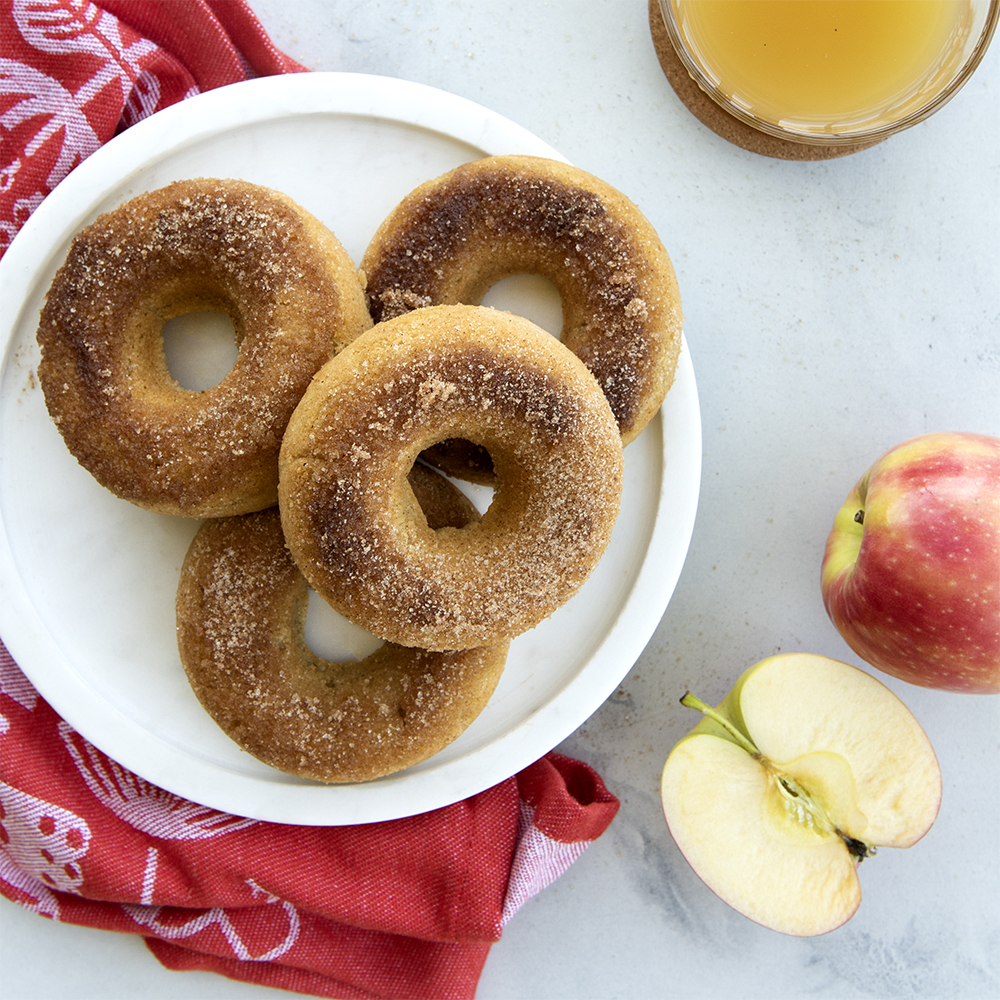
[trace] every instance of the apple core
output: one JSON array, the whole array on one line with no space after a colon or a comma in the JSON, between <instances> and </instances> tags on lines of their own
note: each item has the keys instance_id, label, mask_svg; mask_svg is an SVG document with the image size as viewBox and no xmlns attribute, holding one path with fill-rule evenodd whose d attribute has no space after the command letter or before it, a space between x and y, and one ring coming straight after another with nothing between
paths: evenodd
<instances>
[{"instance_id":1,"label":"apple core","mask_svg":"<svg viewBox=\"0 0 1000 1000\"><path fill-rule=\"evenodd\" d=\"M822 751L805 755L786 765L776 764L764 756L750 738L724 717L690 692L686 692L680 703L697 710L721 727L762 767L768 777L768 790L764 803L764 814L769 821L779 825L796 824L809 834L824 837L839 837L852 855L860 861L876 853L875 847L858 838L868 826L868 821L857 805L857 788L849 764L840 754ZM845 817L844 823L839 823L831 816L834 810ZM845 830L848 826L857 836L852 836Z\"/></svg>"}]
</instances>

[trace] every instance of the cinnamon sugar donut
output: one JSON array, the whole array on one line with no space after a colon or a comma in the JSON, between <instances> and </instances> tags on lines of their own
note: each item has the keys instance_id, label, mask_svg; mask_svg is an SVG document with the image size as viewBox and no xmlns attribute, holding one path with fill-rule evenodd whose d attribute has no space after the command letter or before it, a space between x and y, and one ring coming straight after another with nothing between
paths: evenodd
<instances>
[{"instance_id":1,"label":"cinnamon sugar donut","mask_svg":"<svg viewBox=\"0 0 1000 1000\"><path fill-rule=\"evenodd\" d=\"M622 442L605 396L583 363L557 340L525 319L485 307L459 306L426 307L373 327L322 368L289 421L280 456L279 501L287 545L311 585L339 612L376 635L401 644L439 650L469 648L516 636L545 619L580 588L608 545L619 506L622 482ZM493 501L481 520L464 528L430 529L421 516L405 477L420 452L441 440L456 437L478 444L491 455L498 479Z\"/></svg>"},{"instance_id":2,"label":"cinnamon sugar donut","mask_svg":"<svg viewBox=\"0 0 1000 1000\"><path fill-rule=\"evenodd\" d=\"M507 643L462 652L436 653L386 643L361 662L330 663L311 652L303 639L309 587L285 548L278 511L272 510L205 522L195 537L184 562L177 597L178 642L181 658L194 692L216 723L247 752L281 771L325 782L358 782L392 773L428 758L459 736L483 710L505 666ZM432 526L462 525L479 517L473 506L443 478L417 466L410 480Z\"/></svg>"},{"instance_id":3,"label":"cinnamon sugar donut","mask_svg":"<svg viewBox=\"0 0 1000 1000\"><path fill-rule=\"evenodd\" d=\"M119 496L156 512L197 517L231 515L277 504L277 457L284 426L312 376L328 358L371 324L357 270L334 235L314 217L281 193L237 180L184 180L142 195L101 216L77 235L48 292L37 335L42 352L39 374L47 406L72 454L106 487ZM197 311L226 312L233 320L240 353L232 369L218 385L201 393L182 389L167 371L161 328L169 318Z\"/></svg>"},{"instance_id":4,"label":"cinnamon sugar donut","mask_svg":"<svg viewBox=\"0 0 1000 1000\"><path fill-rule=\"evenodd\" d=\"M371 314L376 323L428 305L461 303L479 304L491 285L518 273L536 273L549 278L561 293L563 312L562 342L583 360L605 392L626 445L634 439L657 411L674 378L681 342L680 296L671 261L653 227L632 202L609 185L586 172L554 160L525 156L494 156L470 162L422 185L403 199L377 230L362 259ZM461 464L448 470L461 475Z\"/></svg>"}]
</instances>

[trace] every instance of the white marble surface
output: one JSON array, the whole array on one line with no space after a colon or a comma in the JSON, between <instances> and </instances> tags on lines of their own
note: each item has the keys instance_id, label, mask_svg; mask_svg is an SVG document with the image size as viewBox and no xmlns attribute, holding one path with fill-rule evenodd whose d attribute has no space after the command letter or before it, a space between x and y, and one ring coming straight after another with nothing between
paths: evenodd
<instances>
[{"instance_id":1,"label":"white marble surface","mask_svg":"<svg viewBox=\"0 0 1000 1000\"><path fill-rule=\"evenodd\" d=\"M312 69L366 72L418 81L464 96L511 118L632 197L656 225L677 267L702 405L704 464L699 516L684 573L658 631L620 689L561 749L594 764L623 804L613 826L564 877L521 910L490 954L481 982L479 1000L527 998L994 997L1000 993L999 700L925 691L882 677L913 710L938 750L946 785L940 818L928 837L907 852L883 851L860 870L865 901L848 925L824 937L798 940L764 930L730 910L701 884L673 845L659 810L658 777L669 748L695 721L677 700L688 687L714 703L745 667L778 650L819 652L860 664L826 619L817 586L821 550L835 511L858 476L881 451L914 434L941 428L1000 434L1000 51L996 44L969 85L935 118L864 153L811 165L767 159L731 146L701 125L677 99L660 70L650 39L645 0L337 2L333 0L250 0L277 45ZM249 998L281 994L204 974L166 972L136 939L50 923L0 900L0 994L7 1000L46 998Z\"/></svg>"}]
</instances>

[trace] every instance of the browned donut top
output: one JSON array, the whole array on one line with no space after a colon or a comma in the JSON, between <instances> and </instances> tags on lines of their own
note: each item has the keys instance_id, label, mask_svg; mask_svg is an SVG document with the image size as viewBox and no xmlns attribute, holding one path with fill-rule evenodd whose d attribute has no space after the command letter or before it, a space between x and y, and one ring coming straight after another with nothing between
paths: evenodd
<instances>
[{"instance_id":1,"label":"browned donut top","mask_svg":"<svg viewBox=\"0 0 1000 1000\"><path fill-rule=\"evenodd\" d=\"M313 374L335 352L370 324L359 280L345 252L328 229L282 194L239 181L191 180L145 194L100 217L74 238L66 261L54 279L41 314L38 338L43 353L39 374L48 407L71 451L103 484L121 496L159 511L203 516L264 507L276 501L276 456L285 423ZM198 310L227 312L233 320L241 351L232 370L220 384L202 393L184 390L169 376L162 346L162 323L175 316ZM232 492L243 492L242 500L232 503Z\"/></svg>"},{"instance_id":2,"label":"browned donut top","mask_svg":"<svg viewBox=\"0 0 1000 1000\"><path fill-rule=\"evenodd\" d=\"M285 548L277 509L241 516L206 521L196 535L184 561L177 594L178 645L186 672L199 701L220 727L243 748L266 763L288 773L328 782L363 781L389 774L428 758L459 736L485 706L504 668L506 644L455 653L437 653L385 644L360 662L328 662L307 647L303 633L308 602L308 586ZM423 469L414 474L413 487L427 505L431 523L461 526L479 515L444 479Z\"/></svg>"},{"instance_id":3,"label":"browned donut top","mask_svg":"<svg viewBox=\"0 0 1000 1000\"><path fill-rule=\"evenodd\" d=\"M652 226L632 203L613 188L589 174L553 160L507 155L470 162L420 187L404 199L378 230L362 261L373 319L377 322L429 304L478 303L492 284L515 273L540 273L550 278L562 293L564 317L562 341L585 362L603 388L626 442L636 436L656 411L673 379L680 345L681 322L679 296L670 260Z\"/></svg>"},{"instance_id":4,"label":"browned donut top","mask_svg":"<svg viewBox=\"0 0 1000 1000\"><path fill-rule=\"evenodd\" d=\"M541 621L572 595L592 571L608 543L620 502L622 462L620 437L604 396L584 365L553 338L522 318L479 307L428 307L376 326L323 368L293 415L282 447L279 495L288 546L313 586L347 617L391 641L433 649L466 648L517 634ZM419 452L442 437L460 437L484 446L493 458L499 485L483 520L464 529L433 531L423 522L406 487L405 475Z\"/></svg>"}]
</instances>

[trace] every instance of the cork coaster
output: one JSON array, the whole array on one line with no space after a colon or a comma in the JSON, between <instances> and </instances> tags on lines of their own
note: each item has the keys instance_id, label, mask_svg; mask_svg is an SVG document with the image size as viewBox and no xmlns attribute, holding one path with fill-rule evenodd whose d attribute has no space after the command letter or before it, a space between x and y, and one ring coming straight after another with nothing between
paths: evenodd
<instances>
[{"instance_id":1,"label":"cork coaster","mask_svg":"<svg viewBox=\"0 0 1000 1000\"><path fill-rule=\"evenodd\" d=\"M728 113L705 93L691 77L676 53L666 29L658 0L648 0L648 13L653 43L663 72L677 95L690 111L705 125L724 139L744 149L758 154L786 160L812 161L837 158L870 148L880 141L836 146L822 146L788 141L754 129Z\"/></svg>"}]
</instances>

